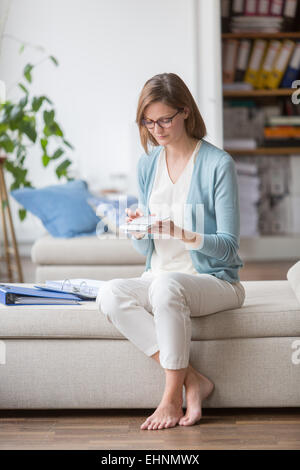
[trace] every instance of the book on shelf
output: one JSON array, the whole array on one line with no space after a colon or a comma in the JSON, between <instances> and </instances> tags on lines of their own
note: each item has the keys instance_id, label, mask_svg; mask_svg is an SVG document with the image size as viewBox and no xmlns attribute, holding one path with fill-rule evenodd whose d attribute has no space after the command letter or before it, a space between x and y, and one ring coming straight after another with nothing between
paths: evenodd
<instances>
[{"instance_id":1,"label":"book on shelf","mask_svg":"<svg viewBox=\"0 0 300 470\"><path fill-rule=\"evenodd\" d=\"M279 138L300 138L300 127L298 126L265 126L264 129L264 137L268 139Z\"/></svg>"},{"instance_id":2,"label":"book on shelf","mask_svg":"<svg viewBox=\"0 0 300 470\"><path fill-rule=\"evenodd\" d=\"M271 126L300 126L300 116L287 116L279 115L277 116L271 116L267 119L266 124L266 125Z\"/></svg>"},{"instance_id":3,"label":"book on shelf","mask_svg":"<svg viewBox=\"0 0 300 470\"><path fill-rule=\"evenodd\" d=\"M234 80L236 82L242 82L245 76L246 71L251 49L251 41L246 39L240 41L238 48L237 56L235 73Z\"/></svg>"},{"instance_id":4,"label":"book on shelf","mask_svg":"<svg viewBox=\"0 0 300 470\"><path fill-rule=\"evenodd\" d=\"M274 89L278 88L285 72L288 66L289 61L294 49L296 42L288 39L284 40L278 53L274 61L273 65L272 70L266 83L268 88Z\"/></svg>"},{"instance_id":5,"label":"book on shelf","mask_svg":"<svg viewBox=\"0 0 300 470\"><path fill-rule=\"evenodd\" d=\"M239 41L234 39L230 39L225 42L223 50L223 68L222 72L223 76L223 83L233 83L235 75L236 63L238 48Z\"/></svg>"},{"instance_id":6,"label":"book on shelf","mask_svg":"<svg viewBox=\"0 0 300 470\"><path fill-rule=\"evenodd\" d=\"M253 43L249 40L225 39L222 44L223 78L224 90L247 90L247 88L241 86L241 82L250 85L249 89L265 89L274 90L280 88L292 88L294 82L300 78L300 41L294 41L289 39L283 40L275 40L256 39ZM231 84L231 86L226 88L226 84Z\"/></svg>"},{"instance_id":7,"label":"book on shelf","mask_svg":"<svg viewBox=\"0 0 300 470\"><path fill-rule=\"evenodd\" d=\"M262 61L261 65L255 84L255 88L260 89L267 87L270 75L272 71L274 61L279 51L282 43L278 40L271 40L268 44L265 55Z\"/></svg>"},{"instance_id":8,"label":"book on shelf","mask_svg":"<svg viewBox=\"0 0 300 470\"><path fill-rule=\"evenodd\" d=\"M255 88L258 77L261 65L267 46L267 41L263 39L256 39L250 56L249 63L245 76L245 82L250 83Z\"/></svg>"},{"instance_id":9,"label":"book on shelf","mask_svg":"<svg viewBox=\"0 0 300 470\"><path fill-rule=\"evenodd\" d=\"M273 32L290 31L299 30L300 8L298 0L221 0L222 32L229 32L237 33L248 32Z\"/></svg>"},{"instance_id":10,"label":"book on shelf","mask_svg":"<svg viewBox=\"0 0 300 470\"><path fill-rule=\"evenodd\" d=\"M283 12L284 0L272 0L270 4L270 15L275 16L281 16Z\"/></svg>"},{"instance_id":11,"label":"book on shelf","mask_svg":"<svg viewBox=\"0 0 300 470\"><path fill-rule=\"evenodd\" d=\"M284 75L281 83L281 87L285 88L289 88L292 87L293 82L299 77L300 71L300 42L297 42L292 56L289 64Z\"/></svg>"},{"instance_id":12,"label":"book on shelf","mask_svg":"<svg viewBox=\"0 0 300 470\"><path fill-rule=\"evenodd\" d=\"M261 16L265 16L269 14L270 10L271 2L271 0L258 0L257 7L257 14Z\"/></svg>"},{"instance_id":13,"label":"book on shelf","mask_svg":"<svg viewBox=\"0 0 300 470\"><path fill-rule=\"evenodd\" d=\"M233 138L229 139L224 139L224 147L228 149L235 150L252 150L257 148L257 143L255 139L251 138Z\"/></svg>"},{"instance_id":14,"label":"book on shelf","mask_svg":"<svg viewBox=\"0 0 300 470\"><path fill-rule=\"evenodd\" d=\"M244 16L240 17L233 17L230 21L230 29L232 33L277 33L281 31L283 26L283 19L281 16L280 18L268 16L269 17L255 16Z\"/></svg>"}]
</instances>

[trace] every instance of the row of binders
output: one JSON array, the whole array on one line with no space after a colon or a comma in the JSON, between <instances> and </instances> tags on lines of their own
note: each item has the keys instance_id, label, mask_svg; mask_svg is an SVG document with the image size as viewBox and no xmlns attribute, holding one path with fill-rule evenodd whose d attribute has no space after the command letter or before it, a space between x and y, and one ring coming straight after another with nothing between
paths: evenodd
<instances>
[{"instance_id":1,"label":"row of binders","mask_svg":"<svg viewBox=\"0 0 300 470\"><path fill-rule=\"evenodd\" d=\"M249 39L235 40L237 39L225 39L222 43L223 79L224 89L235 88L234 82L237 82L236 88L241 87L241 82L249 89L267 89L288 88L292 87L294 81L300 78L300 43L289 39L283 40L275 40L257 39L253 41ZM233 84L228 87L226 84Z\"/></svg>"},{"instance_id":2,"label":"row of binders","mask_svg":"<svg viewBox=\"0 0 300 470\"><path fill-rule=\"evenodd\" d=\"M232 32L236 33L243 32L268 32L291 31L297 26L297 19L300 12L299 7L298 0L222 0L221 4L222 24L222 32Z\"/></svg>"}]
</instances>

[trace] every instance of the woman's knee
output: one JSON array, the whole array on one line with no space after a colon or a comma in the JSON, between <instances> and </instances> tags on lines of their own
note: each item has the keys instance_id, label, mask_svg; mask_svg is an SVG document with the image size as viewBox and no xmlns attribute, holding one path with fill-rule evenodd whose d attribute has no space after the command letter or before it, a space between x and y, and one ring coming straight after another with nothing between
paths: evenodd
<instances>
[{"instance_id":1,"label":"woman's knee","mask_svg":"<svg viewBox=\"0 0 300 470\"><path fill-rule=\"evenodd\" d=\"M166 272L158 275L152 282L149 288L149 299L150 303L154 308L157 304L161 306L165 303L169 303L173 299L185 302L184 288L179 281L180 276L178 275L181 273L173 272Z\"/></svg>"},{"instance_id":2,"label":"woman's knee","mask_svg":"<svg viewBox=\"0 0 300 470\"><path fill-rule=\"evenodd\" d=\"M124 287L124 281L126 280L117 278L107 281L101 288L98 295L96 300L98 307L101 312L107 316L113 312L117 312L119 305L119 297Z\"/></svg>"}]
</instances>

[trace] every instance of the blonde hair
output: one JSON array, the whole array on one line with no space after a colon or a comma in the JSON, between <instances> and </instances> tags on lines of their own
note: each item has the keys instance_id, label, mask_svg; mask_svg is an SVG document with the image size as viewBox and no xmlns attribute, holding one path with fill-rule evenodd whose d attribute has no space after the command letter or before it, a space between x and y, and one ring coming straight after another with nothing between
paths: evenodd
<instances>
[{"instance_id":1,"label":"blonde hair","mask_svg":"<svg viewBox=\"0 0 300 470\"><path fill-rule=\"evenodd\" d=\"M151 142L154 146L158 146L159 144L149 131L142 123L144 117L144 113L147 106L155 102L161 102L176 109L185 107L189 108L190 112L188 116L185 120L185 128L188 136L198 139L202 139L206 134L206 127L197 105L190 91L182 79L177 75L173 73L164 73L153 76L146 82L141 92L139 97L136 118L136 122L139 128L140 137L142 145L148 155L148 143Z\"/></svg>"}]
</instances>

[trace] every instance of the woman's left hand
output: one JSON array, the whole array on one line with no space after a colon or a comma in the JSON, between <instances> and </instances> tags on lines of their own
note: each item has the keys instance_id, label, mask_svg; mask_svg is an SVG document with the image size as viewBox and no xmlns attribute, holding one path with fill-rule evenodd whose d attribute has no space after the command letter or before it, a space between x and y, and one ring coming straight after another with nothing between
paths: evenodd
<instances>
[{"instance_id":1,"label":"woman's left hand","mask_svg":"<svg viewBox=\"0 0 300 470\"><path fill-rule=\"evenodd\" d=\"M174 238L176 238L183 239L184 235L184 233L183 229L175 224L173 220L170 219L168 220L161 221L159 220L156 222L148 229L148 233L168 234L169 235Z\"/></svg>"}]
</instances>

